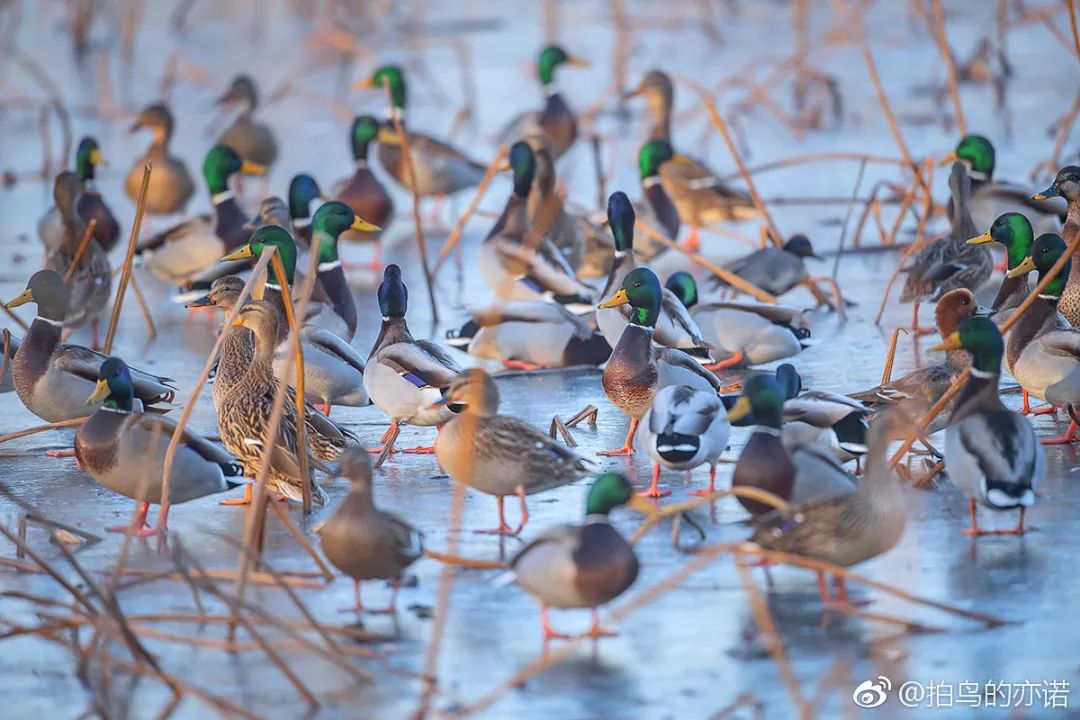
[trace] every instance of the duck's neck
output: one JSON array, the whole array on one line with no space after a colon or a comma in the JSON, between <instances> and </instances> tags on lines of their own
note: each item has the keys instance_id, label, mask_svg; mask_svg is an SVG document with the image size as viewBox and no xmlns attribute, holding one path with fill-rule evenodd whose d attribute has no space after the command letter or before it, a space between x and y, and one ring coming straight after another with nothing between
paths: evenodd
<instances>
[{"instance_id":1,"label":"duck's neck","mask_svg":"<svg viewBox=\"0 0 1080 720\"><path fill-rule=\"evenodd\" d=\"M527 229L527 197L521 197L516 192L511 194L502 213L488 237L490 239L508 233L524 233Z\"/></svg>"},{"instance_id":2,"label":"duck's neck","mask_svg":"<svg viewBox=\"0 0 1080 720\"><path fill-rule=\"evenodd\" d=\"M996 296L990 308L995 311L1000 309L1009 299L1016 295L1020 295L1024 297L1029 293L1026 275L1010 278L1006 276L1003 280Z\"/></svg>"},{"instance_id":3,"label":"duck's neck","mask_svg":"<svg viewBox=\"0 0 1080 720\"><path fill-rule=\"evenodd\" d=\"M385 347L397 343L413 343L414 339L408 327L405 317L384 317L381 325L379 334L369 354L369 358Z\"/></svg>"},{"instance_id":4,"label":"duck's neck","mask_svg":"<svg viewBox=\"0 0 1080 720\"><path fill-rule=\"evenodd\" d=\"M632 251L620 250L616 249L615 254L615 258L608 276L602 295L604 298L608 297L620 287L626 275L635 268L635 262Z\"/></svg>"},{"instance_id":5,"label":"duck's neck","mask_svg":"<svg viewBox=\"0 0 1080 720\"><path fill-rule=\"evenodd\" d=\"M274 339L266 336L266 332L253 333L254 337L254 352L250 363L244 375L244 382L254 389L263 390L272 387L274 383L273 360L275 345Z\"/></svg>"},{"instance_id":6,"label":"duck's neck","mask_svg":"<svg viewBox=\"0 0 1080 720\"><path fill-rule=\"evenodd\" d=\"M983 411L1004 411L1005 409L998 392L998 387L1000 371L982 370L973 366L969 377L958 394L953 415L950 419L950 424L954 424L965 417Z\"/></svg>"},{"instance_id":7,"label":"duck's neck","mask_svg":"<svg viewBox=\"0 0 1080 720\"><path fill-rule=\"evenodd\" d=\"M1045 324L1053 317L1057 310L1058 297L1054 296L1040 295L1014 325L1009 334L1007 340L1006 357L1008 366L1012 368L1029 343L1040 334Z\"/></svg>"},{"instance_id":8,"label":"duck's neck","mask_svg":"<svg viewBox=\"0 0 1080 720\"><path fill-rule=\"evenodd\" d=\"M358 321L355 301L346 279L340 259L322 262L318 266L318 278L326 294L331 302L334 312L345 321L349 339L355 334Z\"/></svg>"},{"instance_id":9,"label":"duck's neck","mask_svg":"<svg viewBox=\"0 0 1080 720\"><path fill-rule=\"evenodd\" d=\"M671 139L671 102L663 93L655 92L648 95L648 111L651 121L651 126L649 136L649 140L661 140L670 143Z\"/></svg>"},{"instance_id":10,"label":"duck's neck","mask_svg":"<svg viewBox=\"0 0 1080 720\"><path fill-rule=\"evenodd\" d=\"M1066 244L1071 244L1080 232L1080 197L1068 200L1068 207L1066 220L1062 230L1062 236ZM1067 285L1074 287L1080 284L1080 245L1071 257L1072 261Z\"/></svg>"}]
</instances>

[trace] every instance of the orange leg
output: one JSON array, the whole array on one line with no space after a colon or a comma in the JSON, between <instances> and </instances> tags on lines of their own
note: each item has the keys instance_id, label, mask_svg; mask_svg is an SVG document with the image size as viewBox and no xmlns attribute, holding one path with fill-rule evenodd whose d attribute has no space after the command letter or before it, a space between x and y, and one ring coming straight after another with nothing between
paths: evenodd
<instances>
[{"instance_id":1,"label":"orange leg","mask_svg":"<svg viewBox=\"0 0 1080 720\"><path fill-rule=\"evenodd\" d=\"M1080 440L1080 435L1077 434L1078 427L1076 421L1070 421L1069 427L1064 435L1056 438L1046 438L1041 440L1042 445L1051 445L1068 444L1075 441Z\"/></svg>"},{"instance_id":2,"label":"orange leg","mask_svg":"<svg viewBox=\"0 0 1080 720\"><path fill-rule=\"evenodd\" d=\"M68 448L70 449L56 450L47 450L45 454L49 457L56 458L60 458L75 457L76 455L74 448Z\"/></svg>"},{"instance_id":3,"label":"orange leg","mask_svg":"<svg viewBox=\"0 0 1080 720\"><path fill-rule=\"evenodd\" d=\"M832 602L831 594L828 589L824 571L819 570L817 573L817 587L823 604L828 604Z\"/></svg>"},{"instance_id":4,"label":"orange leg","mask_svg":"<svg viewBox=\"0 0 1080 720\"><path fill-rule=\"evenodd\" d=\"M936 328L920 327L918 320L918 311L920 303L916 301L913 305L913 313L911 330L916 334L931 334L937 332Z\"/></svg>"},{"instance_id":5,"label":"orange leg","mask_svg":"<svg viewBox=\"0 0 1080 720\"><path fill-rule=\"evenodd\" d=\"M1026 532L1025 527L1025 522L1026 508L1021 507L1017 525L1010 529L1006 530L983 530L978 527L976 516L976 505L974 499L969 499L969 505L971 517L971 528L964 530L964 534L968 536L975 537L987 535L1022 535Z\"/></svg>"},{"instance_id":6,"label":"orange leg","mask_svg":"<svg viewBox=\"0 0 1080 720\"><path fill-rule=\"evenodd\" d=\"M232 506L250 505L252 501L253 491L253 485L249 484L245 486L243 497L237 498L230 498L219 501L219 505Z\"/></svg>"},{"instance_id":7,"label":"orange leg","mask_svg":"<svg viewBox=\"0 0 1080 720\"><path fill-rule=\"evenodd\" d=\"M695 225L691 227L691 231L681 245L682 248L691 253L697 253L700 248L700 244L699 228Z\"/></svg>"},{"instance_id":8,"label":"orange leg","mask_svg":"<svg viewBox=\"0 0 1080 720\"><path fill-rule=\"evenodd\" d=\"M363 612L365 610L361 598L361 584L359 580L354 579L354 604L351 606L347 606L339 609L339 612L344 613L352 612L359 613Z\"/></svg>"},{"instance_id":9,"label":"orange leg","mask_svg":"<svg viewBox=\"0 0 1080 720\"><path fill-rule=\"evenodd\" d=\"M710 469L710 478L708 487L704 490L695 490L690 492L690 495L697 496L709 496L715 493L715 486L716 466L711 464Z\"/></svg>"},{"instance_id":10,"label":"orange leg","mask_svg":"<svg viewBox=\"0 0 1080 720\"><path fill-rule=\"evenodd\" d=\"M381 260L381 242L377 241L374 244L373 255L367 266L370 269L374 271L379 271L383 269L383 264Z\"/></svg>"},{"instance_id":11,"label":"orange leg","mask_svg":"<svg viewBox=\"0 0 1080 720\"><path fill-rule=\"evenodd\" d=\"M371 614L385 614L392 615L396 614L396 603L398 594L400 587L400 582L396 580L391 582L391 598L387 607L379 609L370 609L366 611Z\"/></svg>"},{"instance_id":12,"label":"orange leg","mask_svg":"<svg viewBox=\"0 0 1080 720\"><path fill-rule=\"evenodd\" d=\"M590 628L584 635L584 637L589 637L594 639L598 639L602 637L615 637L619 634L613 631L607 630L601 626L599 616L598 609L594 607L591 611L592 613L592 623Z\"/></svg>"},{"instance_id":13,"label":"orange leg","mask_svg":"<svg viewBox=\"0 0 1080 720\"><path fill-rule=\"evenodd\" d=\"M639 422L639 418L632 418L630 424L629 430L623 447L612 450L597 451L597 455L604 456L628 456L634 453L633 441Z\"/></svg>"},{"instance_id":14,"label":"orange leg","mask_svg":"<svg viewBox=\"0 0 1080 720\"><path fill-rule=\"evenodd\" d=\"M331 402L327 401L323 403L322 402L320 410L325 416L329 417L331 413Z\"/></svg>"},{"instance_id":15,"label":"orange leg","mask_svg":"<svg viewBox=\"0 0 1080 720\"><path fill-rule=\"evenodd\" d=\"M852 600L848 594L845 579L839 576L834 576L834 585L837 591L837 594L833 604L862 606L870 604L870 600L863 599L859 600Z\"/></svg>"},{"instance_id":16,"label":"orange leg","mask_svg":"<svg viewBox=\"0 0 1080 720\"><path fill-rule=\"evenodd\" d=\"M1056 413L1056 408L1051 405L1045 408L1041 408L1036 410L1031 409L1029 401L1029 394L1027 390L1022 388L1022 402L1023 400L1021 414L1025 415L1032 414L1038 415L1043 414L1052 414Z\"/></svg>"},{"instance_id":17,"label":"orange leg","mask_svg":"<svg viewBox=\"0 0 1080 720\"><path fill-rule=\"evenodd\" d=\"M541 605L540 609L543 635L545 643L552 639L573 639L570 635L556 631L551 627L548 616L548 609L546 605Z\"/></svg>"},{"instance_id":18,"label":"orange leg","mask_svg":"<svg viewBox=\"0 0 1080 720\"><path fill-rule=\"evenodd\" d=\"M520 498L521 512L521 521L519 525L516 529L512 529L506 521L504 510L504 497L500 496L496 497L499 516L499 524L497 528L486 530L479 530L473 531L477 534L494 534L515 537L522 531L529 517L524 489L520 485L517 489L517 494Z\"/></svg>"},{"instance_id":19,"label":"orange leg","mask_svg":"<svg viewBox=\"0 0 1080 720\"><path fill-rule=\"evenodd\" d=\"M169 502L164 502L160 507L155 530L159 535L163 536L167 534L167 521L169 512L171 505Z\"/></svg>"},{"instance_id":20,"label":"orange leg","mask_svg":"<svg viewBox=\"0 0 1080 720\"><path fill-rule=\"evenodd\" d=\"M739 351L727 359L703 366L707 369L713 372L724 369L736 366L744 360L745 356L744 351Z\"/></svg>"},{"instance_id":21,"label":"orange leg","mask_svg":"<svg viewBox=\"0 0 1080 720\"><path fill-rule=\"evenodd\" d=\"M97 320L93 320L91 323L92 341L91 348L96 351L100 351L102 349L99 341L99 324Z\"/></svg>"},{"instance_id":22,"label":"orange leg","mask_svg":"<svg viewBox=\"0 0 1080 720\"><path fill-rule=\"evenodd\" d=\"M399 428L398 421L394 420L388 429L384 434L380 440L380 446L366 450L370 453L377 454L383 452L386 442L395 435ZM391 453L395 451L392 448Z\"/></svg>"},{"instance_id":23,"label":"orange leg","mask_svg":"<svg viewBox=\"0 0 1080 720\"><path fill-rule=\"evenodd\" d=\"M433 444L432 446L417 446L410 448L403 449L399 452L413 454L435 454L435 448Z\"/></svg>"},{"instance_id":24,"label":"orange leg","mask_svg":"<svg viewBox=\"0 0 1080 720\"><path fill-rule=\"evenodd\" d=\"M146 517L149 507L149 503L141 502L136 517L131 525L124 525L112 526L105 528L109 532L123 533L137 537L146 537L151 536L157 533L159 529L149 527L146 522Z\"/></svg>"},{"instance_id":25,"label":"orange leg","mask_svg":"<svg viewBox=\"0 0 1080 720\"><path fill-rule=\"evenodd\" d=\"M509 369L528 371L533 371L543 369L544 366L523 361L504 359L501 360L505 367Z\"/></svg>"},{"instance_id":26,"label":"orange leg","mask_svg":"<svg viewBox=\"0 0 1080 720\"><path fill-rule=\"evenodd\" d=\"M654 465L653 468L652 481L650 487L645 491L638 493L640 496L652 498L659 498L668 496L672 493L668 490L660 490L658 486L658 481L660 473L660 469L659 465Z\"/></svg>"}]
</instances>

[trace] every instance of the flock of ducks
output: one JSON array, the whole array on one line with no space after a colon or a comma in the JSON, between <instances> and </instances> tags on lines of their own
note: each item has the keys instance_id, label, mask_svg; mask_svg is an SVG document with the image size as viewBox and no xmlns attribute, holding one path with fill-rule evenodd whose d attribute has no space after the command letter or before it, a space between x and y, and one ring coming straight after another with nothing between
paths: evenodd
<instances>
[{"instance_id":1,"label":"flock of ducks","mask_svg":"<svg viewBox=\"0 0 1080 720\"><path fill-rule=\"evenodd\" d=\"M592 461L500 408L499 384L486 370L460 364L466 354L518 370L603 367L599 382L610 403L630 421L624 445L601 456L646 452L653 463L652 482L639 493L620 472L601 472L591 483L583 521L537 534L509 563L507 576L540 601L544 638L561 637L548 623L547 608L593 608L592 636L603 635L594 611L629 588L639 572L634 550L608 521L616 507L655 511L662 473L708 467L708 484L694 495L717 493L717 468L734 434L747 436L729 482L754 523L753 543L847 567L886 552L900 539L905 522L904 496L886 457L888 444L906 433L905 404L931 405L967 371L963 388L928 432L945 429L944 470L970 500L971 533L1021 532L1046 468L1045 453L1026 418L1003 407L997 388L1004 367L1030 396L1067 411L1074 422L1060 442L1076 440L1080 392L1080 262L1066 263L1004 339L998 327L1028 293L1027 274L1047 275L1080 230L1080 167L1065 167L1048 189L1035 195L994 179L994 146L980 136L967 136L957 145L950 178L949 231L912 256L901 300L914 304L933 302L943 361L851 396L805 389L792 362L730 384L716 373L797 358L809 341L808 313L794 307L745 301L721 281L700 282L688 272L673 273L663 285L649 262L668 250L647 241L634 244L639 217L673 238L689 226L684 248L699 248L698 227L757 216L748 194L723 184L707 166L671 147L673 85L666 73L651 70L628 96L645 98L652 127L639 155L640 200L617 190L608 200L605 224L572 213L557 190L555 167L578 136L577 118L555 84L556 71L584 62L553 45L536 62L545 105L514 120L505 131L513 190L479 250L477 269L497 300L467 309L471 319L440 342L414 338L407 321L409 293L396 264L380 268L378 336L366 356L352 346L354 334L376 311L356 304L339 257L339 243L375 243L394 218L394 202L381 177L429 199L477 186L487 167L446 142L408 127L413 175L402 152L408 89L401 67L384 65L354 86L390 93L387 118L357 117L348 131L355 172L325 195L312 175L293 176L284 199L267 198L251 217L236 194L236 177L263 175L279 156L274 133L257 119L258 91L250 76L238 76L219 100L238 115L203 159L201 176L213 210L145 236L137 248L141 269L176 287L190 308L216 308L236 319L225 327L212 388L221 444L177 427L166 415L178 390L172 382L65 340L72 327L98 324L110 300L112 271L108 254L121 230L94 181L103 153L91 137L78 144L74 170L56 176L53 205L39 224L46 262L8 307L32 303L37 311L11 362L13 388L28 410L49 423L89 416L74 434L74 453L82 470L114 492L142 501L136 523L120 530L144 536L165 531L170 506L244 486L246 494L225 504L250 503L252 478L269 443L268 487L278 499L326 505L325 477L347 477L351 487L318 530L327 559L356 582L356 609L361 611L360 580L398 580L423 553L423 535L406 521L377 508L371 452L391 457L402 425L438 428L431 445L402 451L428 454L453 480L497 499L499 535L519 535L528 522L527 497L578 481L594 473ZM167 105L147 106L131 129L151 131L153 140L124 183L129 197L138 197L144 161L153 162L145 209L153 217L185 213L197 187L184 161L169 150L176 121ZM818 257L809 239L797 234L781 246L761 248L729 263L726 269L776 296L784 295L808 280L806 262ZM297 321L304 358L304 413L298 416L288 342L290 306L314 252L317 272L307 313ZM333 406L377 406L390 422L377 447L363 448L357 435L330 417ZM273 246L284 270L237 308L254 259ZM991 280L993 262L987 242L1005 247L1006 272L991 308L979 306L974 294ZM976 508L1020 511L1016 527L1004 532L979 528ZM288 395L277 433L267 436L276 394L284 381ZM171 440L178 443L165 496L165 451ZM87 252L74 263L89 220L97 221ZM519 522L508 522L503 501L518 497ZM831 598L820 575L823 600L845 602L846 590ZM149 505L161 506L154 527L145 519ZM762 500L762 490L786 504L781 510ZM1049 199L1060 195L1069 202L1063 230L1063 209ZM382 174L368 166L372 144Z\"/></svg>"}]
</instances>

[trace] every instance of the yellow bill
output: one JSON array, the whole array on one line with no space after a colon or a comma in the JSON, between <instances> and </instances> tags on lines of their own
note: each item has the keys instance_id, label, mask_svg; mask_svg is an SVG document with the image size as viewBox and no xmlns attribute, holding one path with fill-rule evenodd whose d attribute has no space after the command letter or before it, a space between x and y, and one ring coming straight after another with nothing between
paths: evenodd
<instances>
[{"instance_id":1,"label":"yellow bill","mask_svg":"<svg viewBox=\"0 0 1080 720\"><path fill-rule=\"evenodd\" d=\"M402 137L390 127L380 127L376 136L376 140L381 143L392 145L399 145L403 144Z\"/></svg>"},{"instance_id":2,"label":"yellow bill","mask_svg":"<svg viewBox=\"0 0 1080 720\"><path fill-rule=\"evenodd\" d=\"M942 352L952 350L962 349L963 345L961 341L959 332L955 331L944 338L944 341L930 348L930 352Z\"/></svg>"},{"instance_id":3,"label":"yellow bill","mask_svg":"<svg viewBox=\"0 0 1080 720\"><path fill-rule=\"evenodd\" d=\"M983 244L993 242L993 238L989 230L984 233L976 237L971 238L966 241L967 244L975 245L979 244Z\"/></svg>"},{"instance_id":4,"label":"yellow bill","mask_svg":"<svg viewBox=\"0 0 1080 720\"><path fill-rule=\"evenodd\" d=\"M590 67L590 63L582 57L571 56L566 59L566 64L576 67L582 68L586 68Z\"/></svg>"},{"instance_id":5,"label":"yellow bill","mask_svg":"<svg viewBox=\"0 0 1080 720\"><path fill-rule=\"evenodd\" d=\"M104 164L104 159L100 149L95 149L91 151L89 160L90 160L91 165L96 166Z\"/></svg>"},{"instance_id":6,"label":"yellow bill","mask_svg":"<svg viewBox=\"0 0 1080 720\"><path fill-rule=\"evenodd\" d=\"M267 166L249 161L243 161L240 172L247 175L264 175L267 171Z\"/></svg>"},{"instance_id":7,"label":"yellow bill","mask_svg":"<svg viewBox=\"0 0 1080 720\"><path fill-rule=\"evenodd\" d=\"M949 165L959 159L958 155L954 152L952 152L942 158L938 163L938 167Z\"/></svg>"},{"instance_id":8,"label":"yellow bill","mask_svg":"<svg viewBox=\"0 0 1080 720\"><path fill-rule=\"evenodd\" d=\"M1031 256L1027 256L1017 267L1010 269L1007 273L1007 278L1016 278L1027 274L1036 269L1034 261Z\"/></svg>"},{"instance_id":9,"label":"yellow bill","mask_svg":"<svg viewBox=\"0 0 1080 720\"><path fill-rule=\"evenodd\" d=\"M363 232L378 232L382 230L382 228L364 220L358 216L354 216L353 223L350 225L351 229Z\"/></svg>"},{"instance_id":10,"label":"yellow bill","mask_svg":"<svg viewBox=\"0 0 1080 720\"><path fill-rule=\"evenodd\" d=\"M90 405L103 401L110 393L110 389L107 381L103 379L97 379L95 389L87 399L85 404Z\"/></svg>"},{"instance_id":11,"label":"yellow bill","mask_svg":"<svg viewBox=\"0 0 1080 720\"><path fill-rule=\"evenodd\" d=\"M355 90L371 89L376 87L374 78L369 76L353 83L350 87L350 89Z\"/></svg>"},{"instance_id":12,"label":"yellow bill","mask_svg":"<svg viewBox=\"0 0 1080 720\"><path fill-rule=\"evenodd\" d=\"M233 261L234 260L248 259L256 257L254 252L249 244L246 244L229 254L221 258L219 262Z\"/></svg>"},{"instance_id":13,"label":"yellow bill","mask_svg":"<svg viewBox=\"0 0 1080 720\"><path fill-rule=\"evenodd\" d=\"M746 417L752 413L752 405L747 397L744 395L738 398L734 406L728 411L727 416L729 422L736 422Z\"/></svg>"},{"instance_id":14,"label":"yellow bill","mask_svg":"<svg viewBox=\"0 0 1080 720\"><path fill-rule=\"evenodd\" d=\"M623 289L619 289L613 296L599 304L598 308L611 308L623 305L628 304L629 300L626 291Z\"/></svg>"},{"instance_id":15,"label":"yellow bill","mask_svg":"<svg viewBox=\"0 0 1080 720\"><path fill-rule=\"evenodd\" d=\"M31 289L27 287L20 295L8 302L7 302L5 306L10 309L23 305L29 302L33 301L33 295Z\"/></svg>"},{"instance_id":16,"label":"yellow bill","mask_svg":"<svg viewBox=\"0 0 1080 720\"><path fill-rule=\"evenodd\" d=\"M648 500L634 493L625 505L631 509L646 515L657 512L657 506L652 503Z\"/></svg>"}]
</instances>

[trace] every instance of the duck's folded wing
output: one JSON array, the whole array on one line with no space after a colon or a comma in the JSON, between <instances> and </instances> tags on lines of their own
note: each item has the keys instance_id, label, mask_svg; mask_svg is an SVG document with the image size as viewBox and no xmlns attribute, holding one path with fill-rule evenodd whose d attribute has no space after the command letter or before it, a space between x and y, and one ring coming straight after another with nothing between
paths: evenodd
<instances>
[{"instance_id":1,"label":"duck's folded wing","mask_svg":"<svg viewBox=\"0 0 1080 720\"><path fill-rule=\"evenodd\" d=\"M801 421L819 427L828 427L854 412L859 413L866 413L866 408L862 404L853 399L846 396L839 396L835 398L829 396L815 397L808 393L786 401L783 407L785 421Z\"/></svg>"},{"instance_id":2,"label":"duck's folded wing","mask_svg":"<svg viewBox=\"0 0 1080 720\"><path fill-rule=\"evenodd\" d=\"M725 411L724 406L719 396L711 396L684 386L677 386L671 391L658 395L651 409L649 428L651 432L676 432L682 434L698 436L704 435L719 415Z\"/></svg>"},{"instance_id":3,"label":"duck's folded wing","mask_svg":"<svg viewBox=\"0 0 1080 720\"><path fill-rule=\"evenodd\" d=\"M100 368L106 357L86 347L75 345L62 345L53 357L53 361L58 369L83 378L93 383L97 381ZM156 376L134 368L129 368L133 382L136 397L144 400L156 398L163 402L171 402L177 389L172 385L174 380L167 377Z\"/></svg>"},{"instance_id":4,"label":"duck's folded wing","mask_svg":"<svg viewBox=\"0 0 1080 720\"><path fill-rule=\"evenodd\" d=\"M745 301L715 301L694 306L694 313L706 313L718 310L735 310L755 314L766 319L770 322L789 325L804 315L805 311L791 306L775 305L765 303Z\"/></svg>"},{"instance_id":5,"label":"duck's folded wing","mask_svg":"<svg viewBox=\"0 0 1080 720\"><path fill-rule=\"evenodd\" d=\"M406 565L422 556L424 549L424 537L422 533L398 516L388 513L382 513L383 528L387 533L397 554L397 562L401 565Z\"/></svg>"},{"instance_id":6,"label":"duck's folded wing","mask_svg":"<svg viewBox=\"0 0 1080 720\"><path fill-rule=\"evenodd\" d=\"M715 391L720 392L721 383L715 374L707 370L691 356L678 349L662 347L656 347L657 360L682 369L688 370L708 381Z\"/></svg>"},{"instance_id":7,"label":"duck's folded wing","mask_svg":"<svg viewBox=\"0 0 1080 720\"><path fill-rule=\"evenodd\" d=\"M582 531L581 526L569 525L559 525L546 530L522 548L508 563L512 572L536 574L552 566L554 557L559 556L560 563L574 552L580 544Z\"/></svg>"},{"instance_id":8,"label":"duck's folded wing","mask_svg":"<svg viewBox=\"0 0 1080 720\"><path fill-rule=\"evenodd\" d=\"M576 335L583 338L591 336L592 330L584 319L572 313L560 304L538 301L509 301L485 307L471 307L466 310L480 327L491 327L507 322L569 324L573 326Z\"/></svg>"},{"instance_id":9,"label":"duck's folded wing","mask_svg":"<svg viewBox=\"0 0 1080 720\"><path fill-rule=\"evenodd\" d=\"M992 503L1009 507L1013 504L995 502L990 492L996 490L1014 498L1020 498L1026 489L1031 489L1040 478L1040 460L1045 456L1027 420L1011 412L1003 410L988 416L979 415L969 416L955 426L959 431L960 442L967 453L974 457L983 476L984 491Z\"/></svg>"},{"instance_id":10,"label":"duck's folded wing","mask_svg":"<svg viewBox=\"0 0 1080 720\"><path fill-rule=\"evenodd\" d=\"M1048 332L1037 338L1040 345L1046 352L1059 357L1080 358L1080 329L1067 328Z\"/></svg>"},{"instance_id":11,"label":"duck's folded wing","mask_svg":"<svg viewBox=\"0 0 1080 720\"><path fill-rule=\"evenodd\" d=\"M510 275L521 278L540 294L547 293L562 297L576 297L588 300L591 296L591 291L576 279L565 258L549 240L541 240L535 250L527 247L518 242L496 237L494 241L496 253L500 263Z\"/></svg>"},{"instance_id":12,"label":"duck's folded wing","mask_svg":"<svg viewBox=\"0 0 1080 720\"><path fill-rule=\"evenodd\" d=\"M221 446L185 428L182 433L180 442L186 447L192 450L209 462L223 466L231 466L237 463L236 458ZM162 455L176 430L177 424L172 419L159 415L142 414L135 416L135 422L148 433L158 432L162 439Z\"/></svg>"},{"instance_id":13,"label":"duck's folded wing","mask_svg":"<svg viewBox=\"0 0 1080 720\"><path fill-rule=\"evenodd\" d=\"M392 368L418 386L447 387L461 371L460 366L436 344L425 341L416 341L412 343L396 343L381 350L376 357L377 361Z\"/></svg>"},{"instance_id":14,"label":"duck's folded wing","mask_svg":"<svg viewBox=\"0 0 1080 720\"><path fill-rule=\"evenodd\" d=\"M197 233L214 232L214 217L208 214L203 214L179 223L139 243L136 248L136 254L155 249L184 236Z\"/></svg>"},{"instance_id":15,"label":"duck's folded wing","mask_svg":"<svg viewBox=\"0 0 1080 720\"><path fill-rule=\"evenodd\" d=\"M424 156L426 161L436 164L450 162L467 164L483 173L487 167L471 159L456 147L425 134L409 132L410 151Z\"/></svg>"},{"instance_id":16,"label":"duck's folded wing","mask_svg":"<svg viewBox=\"0 0 1080 720\"><path fill-rule=\"evenodd\" d=\"M341 338L328 330L316 327L310 327L304 330L304 336L307 341L322 350L348 364L361 373L364 371L364 361L354 348Z\"/></svg>"},{"instance_id":17,"label":"duck's folded wing","mask_svg":"<svg viewBox=\"0 0 1080 720\"><path fill-rule=\"evenodd\" d=\"M488 454L492 457L513 457L516 461L543 467L573 468L583 473L588 471L585 460L573 450L522 421L508 416L493 416L477 426L476 453ZM537 484L525 487L527 492L561 485L565 482L561 474L552 472L547 475L551 480L551 485L542 480ZM531 476L544 476L544 473L527 473Z\"/></svg>"},{"instance_id":18,"label":"duck's folded wing","mask_svg":"<svg viewBox=\"0 0 1080 720\"><path fill-rule=\"evenodd\" d=\"M952 375L946 365L942 364L918 369L887 384L878 386L869 390L851 394L850 397L857 402L872 404L890 404L913 398L936 400L947 386Z\"/></svg>"},{"instance_id":19,"label":"duck's folded wing","mask_svg":"<svg viewBox=\"0 0 1080 720\"><path fill-rule=\"evenodd\" d=\"M667 288L662 288L661 308L678 328L687 333L696 345L704 347L712 347L704 339L696 322L692 317L687 309L674 293Z\"/></svg>"}]
</instances>

